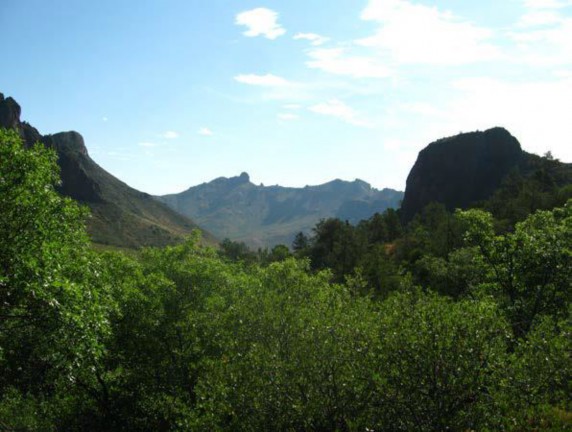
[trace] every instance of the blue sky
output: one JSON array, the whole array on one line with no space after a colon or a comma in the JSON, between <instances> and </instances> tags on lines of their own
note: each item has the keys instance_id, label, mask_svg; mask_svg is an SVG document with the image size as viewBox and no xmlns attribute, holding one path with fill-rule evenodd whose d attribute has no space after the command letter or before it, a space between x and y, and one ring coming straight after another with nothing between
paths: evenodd
<instances>
[{"instance_id":1,"label":"blue sky","mask_svg":"<svg viewBox=\"0 0 572 432\"><path fill-rule=\"evenodd\" d=\"M517 137L525 150L539 154L550 150L560 160L572 162L572 0L482 0L478 2L445 0L290 0L286 1L214 0L0 0L3 64L0 70L0 91L15 98L23 106L23 118L45 133L77 129L84 137L90 154L101 166L135 188L154 194L177 192L220 176L232 176L246 170L256 184L295 186L318 184L337 178L363 179L378 188L391 187L403 190L407 176L419 150L437 138L502 125Z\"/></svg>"}]
</instances>

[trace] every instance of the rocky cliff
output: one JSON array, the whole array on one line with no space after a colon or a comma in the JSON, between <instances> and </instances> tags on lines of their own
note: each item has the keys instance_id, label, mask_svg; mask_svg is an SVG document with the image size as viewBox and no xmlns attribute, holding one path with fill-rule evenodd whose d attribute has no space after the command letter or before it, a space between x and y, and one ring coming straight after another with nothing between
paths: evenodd
<instances>
[{"instance_id":1,"label":"rocky cliff","mask_svg":"<svg viewBox=\"0 0 572 432\"><path fill-rule=\"evenodd\" d=\"M522 151L519 141L505 129L498 127L481 132L465 133L435 141L421 151L407 179L406 188L401 209L403 221L409 221L428 204L432 202L442 203L450 210L457 208L466 208L475 203L489 198L501 185L509 173L518 173L525 176L535 171L539 166L541 157ZM566 183L570 165L554 162L551 169L557 182L562 177L562 183ZM566 167L565 174L557 173Z\"/></svg>"}]
</instances>

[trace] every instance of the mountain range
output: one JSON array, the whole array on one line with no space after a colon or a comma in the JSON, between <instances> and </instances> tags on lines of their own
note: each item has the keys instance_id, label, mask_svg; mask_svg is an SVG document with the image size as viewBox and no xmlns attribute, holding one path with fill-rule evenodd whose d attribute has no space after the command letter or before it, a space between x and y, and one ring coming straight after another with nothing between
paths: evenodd
<instances>
[{"instance_id":1,"label":"mountain range","mask_svg":"<svg viewBox=\"0 0 572 432\"><path fill-rule=\"evenodd\" d=\"M421 151L407 178L405 193L390 189L377 190L362 180L346 181L337 179L321 185L300 188L254 185L246 172L231 178L223 177L192 187L180 193L154 197L130 187L103 169L90 158L82 136L74 131L43 135L31 125L20 120L21 108L15 100L0 93L0 127L16 129L28 147L38 142L56 151L62 179L59 192L88 206L92 212L87 224L94 244L135 249L144 246L162 246L179 242L197 228L201 227L204 243L213 245L223 238L244 242L252 247L267 247L282 243L289 245L297 232L309 233L320 219L334 217L354 223L390 208L397 208L403 222L408 222L430 202L440 202L450 210L469 207L489 198L499 189L511 174L527 177L544 175L557 186L572 185L572 165L525 152L516 138L505 129L498 127L484 131L464 133L432 142Z\"/></svg>"},{"instance_id":2,"label":"mountain range","mask_svg":"<svg viewBox=\"0 0 572 432\"><path fill-rule=\"evenodd\" d=\"M248 173L243 173L238 176L229 178L221 177L207 183L192 187L181 193L156 197L176 211L190 218L220 238L227 238L237 241L242 241L252 247L272 246L278 244L291 244L295 235L300 232L310 233L312 229L321 218L335 217L356 223L386 209L399 207L404 192L388 189L378 190L362 180L357 180L350 182L337 179L321 185L300 188L256 185L251 182Z\"/></svg>"}]
</instances>

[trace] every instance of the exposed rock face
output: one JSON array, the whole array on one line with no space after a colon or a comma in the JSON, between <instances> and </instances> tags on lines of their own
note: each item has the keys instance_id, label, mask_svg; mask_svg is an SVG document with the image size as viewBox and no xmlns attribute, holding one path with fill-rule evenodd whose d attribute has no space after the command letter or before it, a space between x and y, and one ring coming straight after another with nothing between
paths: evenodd
<instances>
[{"instance_id":1,"label":"exposed rock face","mask_svg":"<svg viewBox=\"0 0 572 432\"><path fill-rule=\"evenodd\" d=\"M1 92L0 95L0 122L4 127L14 129L18 128L20 121L21 108L17 102L11 97L5 98Z\"/></svg>"},{"instance_id":2,"label":"exposed rock face","mask_svg":"<svg viewBox=\"0 0 572 432\"><path fill-rule=\"evenodd\" d=\"M223 177L191 188L181 193L157 197L175 210L193 219L220 238L243 241L254 247L272 246L279 243L290 244L299 231L309 232L321 218L336 217L354 222L371 217L376 212L382 212L388 208L396 208L403 196L402 192L386 189L380 191L371 187L368 183L358 180L351 182L336 180L317 186L307 186L303 188L292 188L277 186L264 187L252 184L247 173L243 173L239 176L230 178Z\"/></svg>"},{"instance_id":3,"label":"exposed rock face","mask_svg":"<svg viewBox=\"0 0 572 432\"><path fill-rule=\"evenodd\" d=\"M41 141L48 147L55 149L59 155L58 162L60 166L62 183L60 190L63 194L72 197L80 202L93 203L99 203L103 202L101 189L97 180L90 175L89 171L90 159L82 136L78 133L73 131L44 136Z\"/></svg>"},{"instance_id":4,"label":"exposed rock face","mask_svg":"<svg viewBox=\"0 0 572 432\"><path fill-rule=\"evenodd\" d=\"M0 93L0 127L16 129L20 133L27 147L39 142L57 151L62 183L59 189L61 193L89 206L92 214L88 222L88 230L94 242L109 245L133 248L143 246L162 246L180 241L198 226L192 221L153 199L150 195L135 190L105 171L90 158L82 136L78 133L73 131L43 136L34 128L28 124L20 121L21 108L13 98L5 98ZM205 231L204 236L208 244L217 242L213 236Z\"/></svg>"},{"instance_id":5,"label":"exposed rock face","mask_svg":"<svg viewBox=\"0 0 572 432\"><path fill-rule=\"evenodd\" d=\"M528 154L523 151L518 141L504 128L494 128L483 132L466 133L433 142L421 151L407 179L406 189L401 209L403 220L409 221L430 202L438 202L444 204L448 209L465 208L472 203L489 198L500 185L503 179L512 169L517 169L526 161Z\"/></svg>"},{"instance_id":6,"label":"exposed rock face","mask_svg":"<svg viewBox=\"0 0 572 432\"><path fill-rule=\"evenodd\" d=\"M11 97L5 98L1 92L0 95L0 127L12 129L16 129L28 147L41 140L41 134L34 128L27 123L20 121L21 109L20 105Z\"/></svg>"}]
</instances>

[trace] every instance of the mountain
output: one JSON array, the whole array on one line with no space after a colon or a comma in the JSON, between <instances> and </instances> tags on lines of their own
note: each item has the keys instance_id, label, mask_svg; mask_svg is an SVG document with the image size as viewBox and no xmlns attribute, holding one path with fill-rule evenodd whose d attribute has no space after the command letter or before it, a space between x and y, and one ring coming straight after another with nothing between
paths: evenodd
<instances>
[{"instance_id":1,"label":"mountain","mask_svg":"<svg viewBox=\"0 0 572 432\"><path fill-rule=\"evenodd\" d=\"M18 130L27 147L39 142L56 151L61 172L62 183L59 189L61 193L88 206L92 212L87 224L88 231L94 243L119 247L136 248L143 246L162 246L178 242L198 227L193 221L175 212L165 205L156 200L150 195L133 189L104 170L91 159L81 135L73 131L42 136L38 131L27 123L20 121L21 108L12 97L5 98L0 92L0 126ZM209 233L203 231L203 237L206 243L216 243L215 238Z\"/></svg>"},{"instance_id":2,"label":"mountain","mask_svg":"<svg viewBox=\"0 0 572 432\"><path fill-rule=\"evenodd\" d=\"M247 172L238 176L229 178L221 177L207 183L192 187L181 193L156 197L173 209L191 218L220 238L229 238L236 241L243 241L253 247L270 246L282 243L290 245L297 232L309 232L321 218L336 217L354 222L370 217L376 212L382 212L386 209L398 207L403 193L390 189L376 190L364 181L358 180L351 182L336 180L317 186L308 186L301 188L256 185L251 182Z\"/></svg>"},{"instance_id":3,"label":"mountain","mask_svg":"<svg viewBox=\"0 0 572 432\"><path fill-rule=\"evenodd\" d=\"M510 173L517 173L524 176L530 175L541 167L548 169L558 184L566 184L570 182L572 165L546 159L523 151L519 142L504 128L497 127L488 130L461 134L435 141L422 150L408 176L401 211L403 221L409 221L428 204L432 202L442 203L450 210L457 208L466 208L473 204L491 197Z\"/></svg>"}]
</instances>

